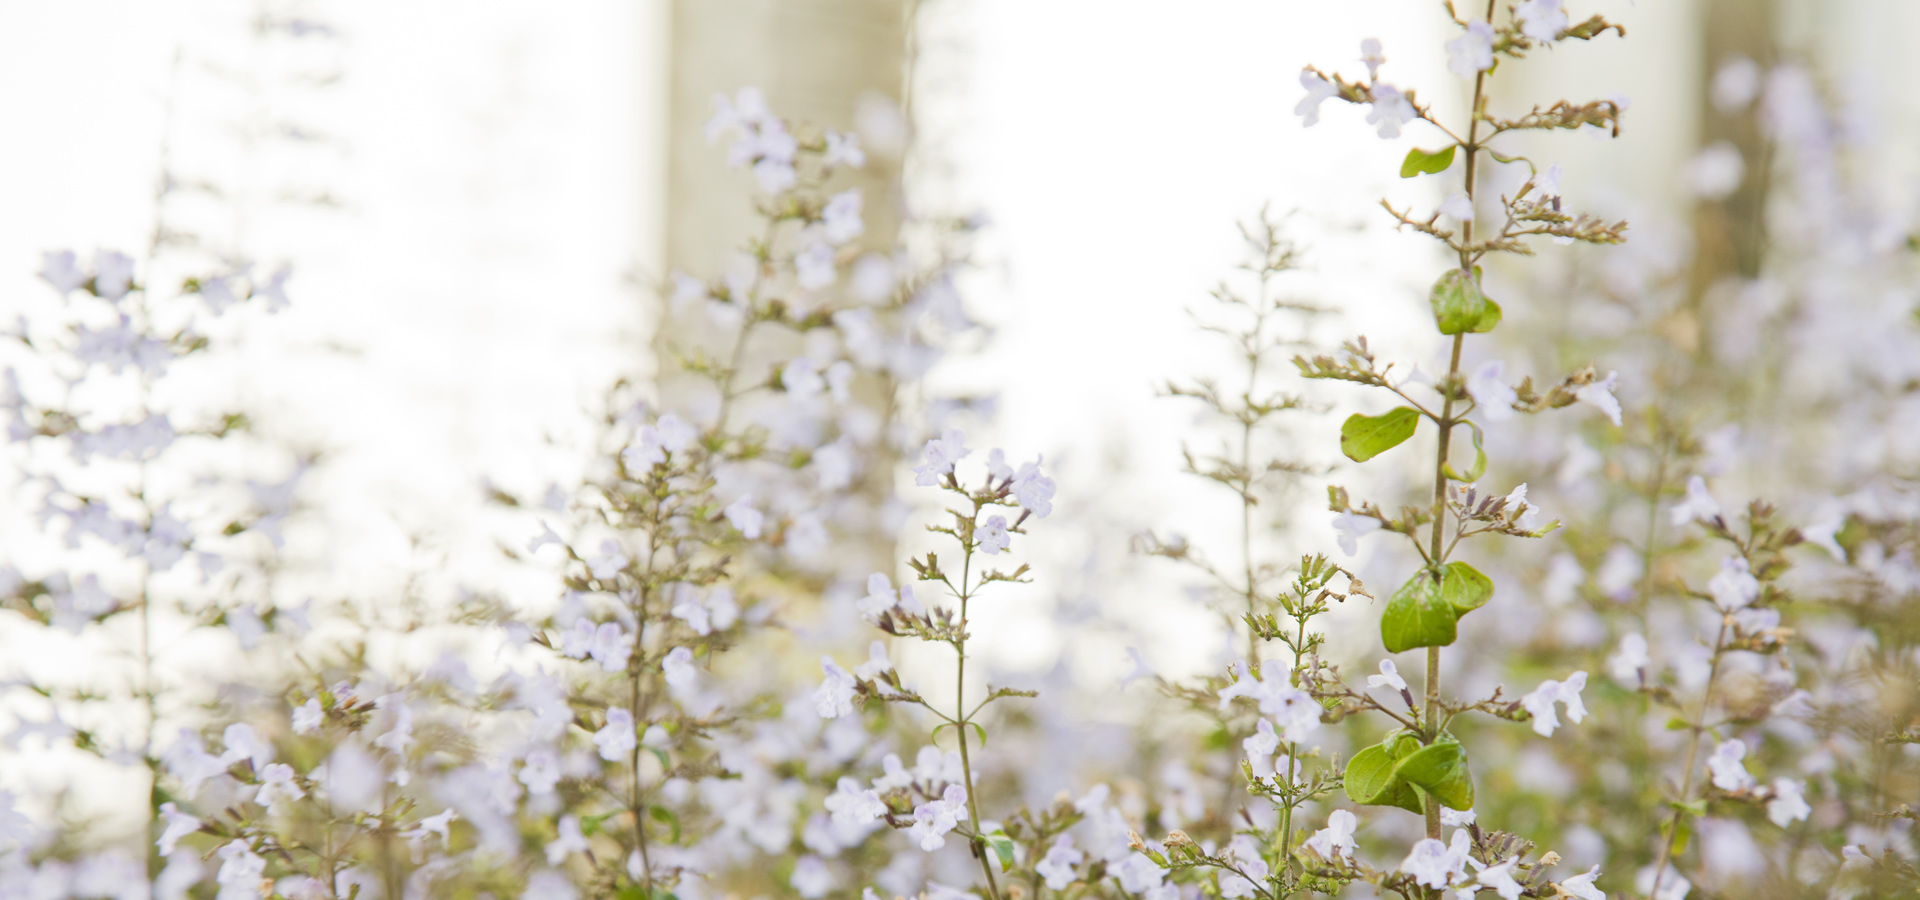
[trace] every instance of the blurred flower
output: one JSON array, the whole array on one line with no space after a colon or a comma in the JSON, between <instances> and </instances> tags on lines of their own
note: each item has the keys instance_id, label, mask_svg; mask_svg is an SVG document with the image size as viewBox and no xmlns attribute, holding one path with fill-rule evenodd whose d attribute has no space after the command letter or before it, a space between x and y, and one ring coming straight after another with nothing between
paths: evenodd
<instances>
[{"instance_id":1,"label":"blurred flower","mask_svg":"<svg viewBox=\"0 0 1920 900\"><path fill-rule=\"evenodd\" d=\"M1318 122L1320 104L1326 100L1338 96L1339 90L1333 83L1309 69L1303 69L1300 75L1300 84L1308 91L1294 109L1295 114L1301 116L1303 127L1310 127Z\"/></svg>"},{"instance_id":2,"label":"blurred flower","mask_svg":"<svg viewBox=\"0 0 1920 900\"><path fill-rule=\"evenodd\" d=\"M1729 792L1746 791L1754 786L1755 781L1744 765L1743 760L1747 752L1745 741L1735 738L1721 742L1709 757L1706 764L1716 788Z\"/></svg>"},{"instance_id":3,"label":"blurred flower","mask_svg":"<svg viewBox=\"0 0 1920 900\"><path fill-rule=\"evenodd\" d=\"M1517 401L1517 392L1503 381L1504 363L1499 360L1490 360L1481 364L1467 380L1467 391L1488 421L1505 421L1514 415L1512 404Z\"/></svg>"},{"instance_id":4,"label":"blurred flower","mask_svg":"<svg viewBox=\"0 0 1920 900\"><path fill-rule=\"evenodd\" d=\"M1562 0L1526 0L1514 9L1515 20L1524 35L1532 40L1544 43L1551 43L1557 40L1560 33L1569 26L1569 18L1562 8Z\"/></svg>"},{"instance_id":5,"label":"blurred flower","mask_svg":"<svg viewBox=\"0 0 1920 900\"><path fill-rule=\"evenodd\" d=\"M1372 86L1372 109L1366 120L1368 124L1377 125L1377 135L1383 139L1397 139L1400 135L1402 125L1413 120L1417 114L1414 108L1399 89L1387 83L1378 83Z\"/></svg>"},{"instance_id":6,"label":"blurred flower","mask_svg":"<svg viewBox=\"0 0 1920 900\"><path fill-rule=\"evenodd\" d=\"M1450 70L1460 77L1471 80L1479 73L1490 69L1493 64L1493 42L1495 34L1491 26L1483 21L1474 20L1468 23L1465 31L1445 45L1448 52L1448 63Z\"/></svg>"}]
</instances>

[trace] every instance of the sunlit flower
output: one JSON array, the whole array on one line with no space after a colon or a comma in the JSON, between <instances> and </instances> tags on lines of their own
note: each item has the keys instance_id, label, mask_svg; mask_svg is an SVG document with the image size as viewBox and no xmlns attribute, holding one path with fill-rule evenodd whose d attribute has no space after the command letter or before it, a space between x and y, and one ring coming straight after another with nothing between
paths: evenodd
<instances>
[{"instance_id":1,"label":"sunlit flower","mask_svg":"<svg viewBox=\"0 0 1920 900\"><path fill-rule=\"evenodd\" d=\"M1570 20L1562 7L1563 0L1525 0L1514 9L1515 20L1524 35L1533 40L1544 43L1551 43L1557 40L1561 32L1567 29Z\"/></svg>"},{"instance_id":2,"label":"sunlit flower","mask_svg":"<svg viewBox=\"0 0 1920 900\"><path fill-rule=\"evenodd\" d=\"M1493 66L1493 43L1495 34L1491 26L1483 21L1476 20L1468 23L1465 32L1445 44L1448 54L1448 66L1452 72L1462 78L1471 80L1479 73L1487 70Z\"/></svg>"},{"instance_id":3,"label":"sunlit flower","mask_svg":"<svg viewBox=\"0 0 1920 900\"><path fill-rule=\"evenodd\" d=\"M1400 135L1402 125L1416 118L1417 112L1400 89L1385 83L1377 83L1371 87L1372 109L1366 120L1368 124L1376 125L1378 136L1384 139L1397 139Z\"/></svg>"},{"instance_id":4,"label":"sunlit flower","mask_svg":"<svg viewBox=\"0 0 1920 900\"><path fill-rule=\"evenodd\" d=\"M1354 836L1359 821L1353 812L1343 809L1336 809L1329 814L1327 827L1317 831L1305 842L1305 846L1326 860L1331 861L1343 857L1350 860L1356 847Z\"/></svg>"},{"instance_id":5,"label":"sunlit flower","mask_svg":"<svg viewBox=\"0 0 1920 900\"><path fill-rule=\"evenodd\" d=\"M1309 69L1303 69L1299 78L1300 83L1307 92L1297 105L1294 112L1302 118L1303 127L1310 127L1318 122L1320 104L1328 99L1338 96L1338 88L1330 81Z\"/></svg>"}]
</instances>

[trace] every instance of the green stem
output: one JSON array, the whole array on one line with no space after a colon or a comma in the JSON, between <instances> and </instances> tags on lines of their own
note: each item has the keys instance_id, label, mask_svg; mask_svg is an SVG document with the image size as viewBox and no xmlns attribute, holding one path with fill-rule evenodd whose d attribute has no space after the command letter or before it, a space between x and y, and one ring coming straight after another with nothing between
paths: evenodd
<instances>
[{"instance_id":1,"label":"green stem","mask_svg":"<svg viewBox=\"0 0 1920 900\"><path fill-rule=\"evenodd\" d=\"M971 766L967 726L972 722L965 705L965 647L968 603L970 599L970 567L974 546L972 535L973 529L969 528L964 541L965 550L963 561L962 583L958 598L960 603L959 634L954 643L957 655L956 672L956 715L958 723L959 746L970 821L975 832L979 833L981 826ZM1002 900L983 837L970 840L970 848L980 864L987 884L989 900ZM980 505L976 502L973 519L978 520Z\"/></svg>"}]
</instances>

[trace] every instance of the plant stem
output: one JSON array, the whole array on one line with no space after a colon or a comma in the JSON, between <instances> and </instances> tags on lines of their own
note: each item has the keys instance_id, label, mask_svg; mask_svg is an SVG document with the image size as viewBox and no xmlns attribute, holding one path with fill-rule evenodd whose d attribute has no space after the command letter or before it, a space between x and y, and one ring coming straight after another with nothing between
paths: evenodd
<instances>
[{"instance_id":1,"label":"plant stem","mask_svg":"<svg viewBox=\"0 0 1920 900\"><path fill-rule=\"evenodd\" d=\"M1698 711L1691 725L1691 733L1680 799L1683 805L1690 798L1698 751L1704 729L1701 723L1705 721L1719 668L1724 653L1728 627L1727 620L1723 617ZM1681 820L1685 813L1683 809L1676 808L1668 824L1655 865L1653 882L1647 896L1657 899L1667 865L1671 857Z\"/></svg>"},{"instance_id":2,"label":"plant stem","mask_svg":"<svg viewBox=\"0 0 1920 900\"><path fill-rule=\"evenodd\" d=\"M957 653L956 672L956 721L969 815L973 830L978 833L981 827L971 766L967 728L971 721L964 701L965 643L968 602L970 598L970 566L973 549L972 528L964 538L965 550L963 561L962 583L959 595L960 611L960 630L954 644ZM989 900L1000 900L1000 895L983 838L974 838L970 843L973 854L980 863L987 884ZM973 519L977 519L981 507L976 502Z\"/></svg>"}]
</instances>

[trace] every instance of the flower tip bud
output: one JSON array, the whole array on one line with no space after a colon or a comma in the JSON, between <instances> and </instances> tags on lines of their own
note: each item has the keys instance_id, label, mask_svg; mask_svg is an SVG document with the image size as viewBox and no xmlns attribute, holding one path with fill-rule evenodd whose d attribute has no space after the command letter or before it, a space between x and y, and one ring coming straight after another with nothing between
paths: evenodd
<instances>
[{"instance_id":1,"label":"flower tip bud","mask_svg":"<svg viewBox=\"0 0 1920 900\"><path fill-rule=\"evenodd\" d=\"M1557 852L1549 851L1541 857L1540 863L1544 866L1553 866L1559 864L1561 858Z\"/></svg>"}]
</instances>

